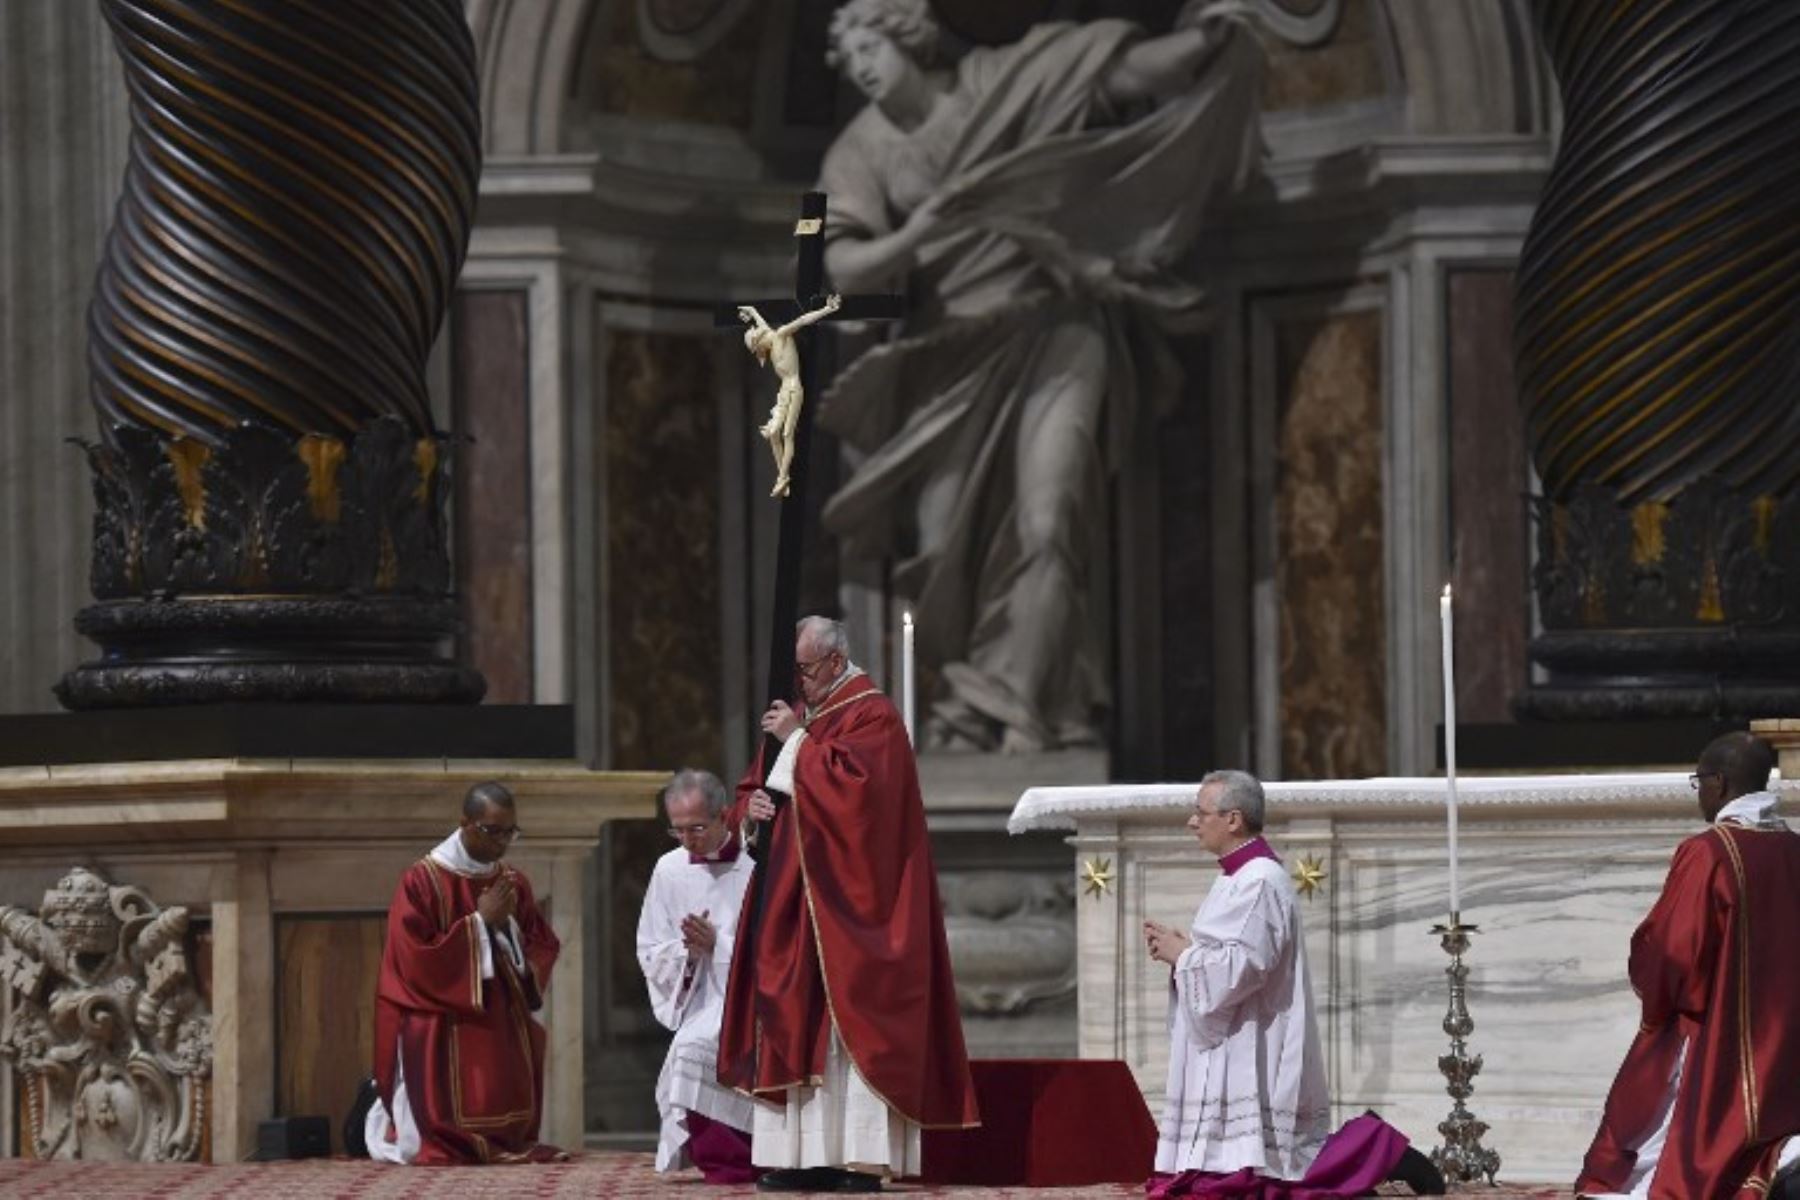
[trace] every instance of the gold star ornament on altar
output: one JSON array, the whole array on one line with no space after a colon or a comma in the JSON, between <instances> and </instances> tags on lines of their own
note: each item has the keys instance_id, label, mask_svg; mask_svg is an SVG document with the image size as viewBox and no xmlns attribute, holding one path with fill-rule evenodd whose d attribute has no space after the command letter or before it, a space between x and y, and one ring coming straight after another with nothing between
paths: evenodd
<instances>
[{"instance_id":1,"label":"gold star ornament on altar","mask_svg":"<svg viewBox=\"0 0 1800 1200\"><path fill-rule=\"evenodd\" d=\"M1327 876L1324 861L1315 855L1304 855L1299 860L1293 871L1293 877L1298 891L1309 900L1313 898L1315 893L1323 888Z\"/></svg>"},{"instance_id":2,"label":"gold star ornament on altar","mask_svg":"<svg viewBox=\"0 0 1800 1200\"><path fill-rule=\"evenodd\" d=\"M1083 862L1080 873L1082 885L1085 893L1096 897L1100 897L1111 891L1114 877L1111 861L1106 858L1090 858Z\"/></svg>"}]
</instances>

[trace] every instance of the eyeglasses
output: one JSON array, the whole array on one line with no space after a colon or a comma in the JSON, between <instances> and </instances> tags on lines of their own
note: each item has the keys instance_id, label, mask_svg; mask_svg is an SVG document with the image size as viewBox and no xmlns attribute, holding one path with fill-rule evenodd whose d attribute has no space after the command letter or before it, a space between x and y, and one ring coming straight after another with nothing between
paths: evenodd
<instances>
[{"instance_id":1,"label":"eyeglasses","mask_svg":"<svg viewBox=\"0 0 1800 1200\"><path fill-rule=\"evenodd\" d=\"M835 652L831 652L818 658L809 663L795 662L795 673L811 681L821 664L827 663L833 656Z\"/></svg>"},{"instance_id":2,"label":"eyeglasses","mask_svg":"<svg viewBox=\"0 0 1800 1200\"><path fill-rule=\"evenodd\" d=\"M522 836L523 830L518 825L508 826L499 826L477 823L472 826L484 836L494 840L510 842Z\"/></svg>"},{"instance_id":3,"label":"eyeglasses","mask_svg":"<svg viewBox=\"0 0 1800 1200\"><path fill-rule=\"evenodd\" d=\"M1699 772L1690 774L1689 779L1690 788L1696 791L1700 788L1701 780L1708 778L1717 778L1721 777L1721 772Z\"/></svg>"},{"instance_id":4,"label":"eyeglasses","mask_svg":"<svg viewBox=\"0 0 1800 1200\"><path fill-rule=\"evenodd\" d=\"M667 831L672 838L678 840L688 836L700 836L708 831L718 822L716 817L705 822L678 826L669 826Z\"/></svg>"}]
</instances>

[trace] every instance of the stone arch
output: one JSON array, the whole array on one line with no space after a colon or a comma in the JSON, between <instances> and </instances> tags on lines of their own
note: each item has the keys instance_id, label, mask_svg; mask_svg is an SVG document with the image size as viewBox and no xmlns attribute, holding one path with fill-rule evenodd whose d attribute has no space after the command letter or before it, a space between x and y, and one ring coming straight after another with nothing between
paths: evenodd
<instances>
[{"instance_id":1,"label":"stone arch","mask_svg":"<svg viewBox=\"0 0 1800 1200\"><path fill-rule=\"evenodd\" d=\"M1386 0L1384 4L1405 87L1408 131L1415 134L1543 133L1550 131L1554 112L1554 89L1531 18L1529 0Z\"/></svg>"},{"instance_id":2,"label":"stone arch","mask_svg":"<svg viewBox=\"0 0 1800 1200\"><path fill-rule=\"evenodd\" d=\"M1418 134L1541 133L1552 130L1556 94L1532 24L1529 0L1381 0L1404 91L1407 131ZM467 12L480 62L484 150L490 155L551 155L564 150L565 113L575 74L581 70L587 30L603 0L468 0Z\"/></svg>"},{"instance_id":3,"label":"stone arch","mask_svg":"<svg viewBox=\"0 0 1800 1200\"><path fill-rule=\"evenodd\" d=\"M561 151L565 106L573 73L579 68L585 30L600 0L468 0L467 14L477 48L481 87L483 145L486 155L552 155Z\"/></svg>"}]
</instances>

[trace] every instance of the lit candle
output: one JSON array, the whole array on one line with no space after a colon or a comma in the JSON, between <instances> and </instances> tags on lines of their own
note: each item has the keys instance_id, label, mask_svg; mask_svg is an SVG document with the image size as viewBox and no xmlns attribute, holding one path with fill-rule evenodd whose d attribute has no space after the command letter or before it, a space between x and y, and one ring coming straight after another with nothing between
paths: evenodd
<instances>
[{"instance_id":1,"label":"lit candle","mask_svg":"<svg viewBox=\"0 0 1800 1200\"><path fill-rule=\"evenodd\" d=\"M909 610L903 613L902 663L902 714L909 742L916 746L915 727L915 627Z\"/></svg>"},{"instance_id":2,"label":"lit candle","mask_svg":"<svg viewBox=\"0 0 1800 1200\"><path fill-rule=\"evenodd\" d=\"M1453 924L1459 921L1460 905L1460 888L1458 862L1458 811L1456 785L1456 719L1454 674L1452 588L1446 583L1440 602L1442 638L1443 710L1448 831L1450 910Z\"/></svg>"}]
</instances>

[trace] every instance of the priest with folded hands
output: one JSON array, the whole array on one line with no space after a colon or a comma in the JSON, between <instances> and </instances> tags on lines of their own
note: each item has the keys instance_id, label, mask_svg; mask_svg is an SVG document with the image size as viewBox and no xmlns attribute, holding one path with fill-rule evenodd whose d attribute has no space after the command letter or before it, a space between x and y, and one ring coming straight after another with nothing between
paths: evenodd
<instances>
[{"instance_id":1,"label":"priest with folded hands","mask_svg":"<svg viewBox=\"0 0 1800 1200\"><path fill-rule=\"evenodd\" d=\"M539 1143L546 1036L537 1018L560 947L523 873L502 861L520 832L513 795L498 782L473 786L466 795L459 828L403 874L390 907L376 1002L373 1071L380 1100L368 1112L365 1137L370 1156L391 1163L458 1164L541 1162L567 1158L560 1149Z\"/></svg>"},{"instance_id":2,"label":"priest with folded hands","mask_svg":"<svg viewBox=\"0 0 1800 1200\"><path fill-rule=\"evenodd\" d=\"M709 1184L750 1183L757 1175L751 1163L752 1098L719 1082L717 1068L720 1023L740 912L753 865L727 818L731 799L720 779L706 771L685 769L677 772L663 791L663 805L671 836L680 844L659 858L647 887L637 933L637 953L656 1018L675 1034L655 1089L661 1125L656 1171L670 1174L692 1165Z\"/></svg>"},{"instance_id":3,"label":"priest with folded hands","mask_svg":"<svg viewBox=\"0 0 1800 1200\"><path fill-rule=\"evenodd\" d=\"M1149 1198L1200 1197L1313 1200L1366 1195L1388 1180L1407 1183L1417 1194L1443 1194L1441 1174L1402 1134L1371 1113L1354 1118L1334 1133L1296 890L1282 862L1262 835L1266 797L1259 781L1242 771L1216 771L1204 777L1186 826L1221 869L1187 932L1147 920L1143 931L1151 957L1170 966L1169 1004L1170 1058L1166 1098Z\"/></svg>"}]
</instances>

